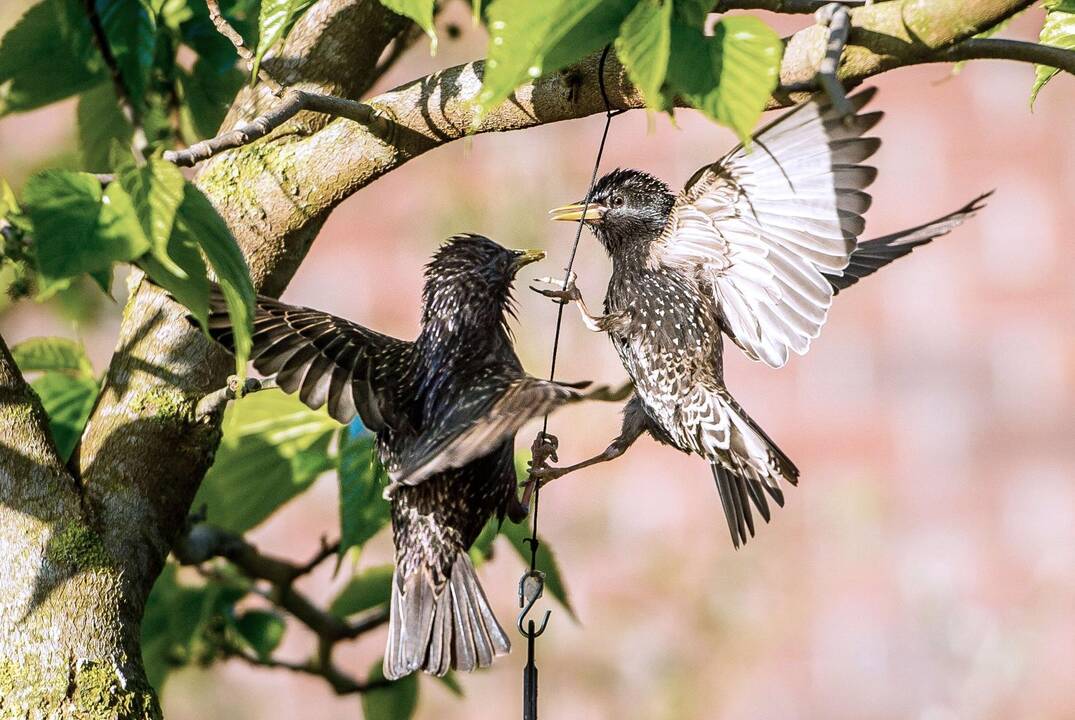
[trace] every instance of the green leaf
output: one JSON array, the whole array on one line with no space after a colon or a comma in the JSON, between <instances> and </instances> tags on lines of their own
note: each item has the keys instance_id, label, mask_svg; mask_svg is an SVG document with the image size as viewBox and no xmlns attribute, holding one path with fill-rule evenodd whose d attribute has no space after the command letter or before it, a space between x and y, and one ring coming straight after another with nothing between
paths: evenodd
<instances>
[{"instance_id":1,"label":"green leaf","mask_svg":"<svg viewBox=\"0 0 1075 720\"><path fill-rule=\"evenodd\" d=\"M488 8L488 27L490 36L483 85L479 95L479 101L483 110L488 110L502 102L523 82L557 70L610 42L635 1L612 0L606 3L600 0L495 0Z\"/></svg>"},{"instance_id":2,"label":"green leaf","mask_svg":"<svg viewBox=\"0 0 1075 720\"><path fill-rule=\"evenodd\" d=\"M226 224L202 192L188 182L184 188L184 196L176 217L176 229L182 237L198 245L215 273L226 302L234 334L236 372L241 381L245 376L251 345L255 296L248 268L241 251Z\"/></svg>"},{"instance_id":3,"label":"green leaf","mask_svg":"<svg viewBox=\"0 0 1075 720\"><path fill-rule=\"evenodd\" d=\"M192 140L198 140L215 136L223 121L230 105L245 80L244 74L233 66L220 70L214 64L200 58L195 64L192 73L180 71L178 75L179 90L182 103L180 110L181 125L184 136Z\"/></svg>"},{"instance_id":4,"label":"green leaf","mask_svg":"<svg viewBox=\"0 0 1075 720\"><path fill-rule=\"evenodd\" d=\"M243 613L235 622L235 628L237 632L262 660L268 659L279 645L283 637L286 627L284 620L277 614L265 611L253 610Z\"/></svg>"},{"instance_id":5,"label":"green leaf","mask_svg":"<svg viewBox=\"0 0 1075 720\"><path fill-rule=\"evenodd\" d=\"M109 81L85 92L80 96L77 111L77 120L82 167L86 170L94 172L106 172L112 169L110 161L110 152L113 145L117 143L124 147L129 147L134 131L120 109L115 93L114 87Z\"/></svg>"},{"instance_id":6,"label":"green leaf","mask_svg":"<svg viewBox=\"0 0 1075 720\"><path fill-rule=\"evenodd\" d=\"M178 209L183 200L185 180L178 167L153 155L141 168L133 166L119 174L118 181L130 197L138 220L149 243L149 251L158 263L162 265L171 273L181 278L185 277L186 271L169 257L168 250Z\"/></svg>"},{"instance_id":7,"label":"green leaf","mask_svg":"<svg viewBox=\"0 0 1075 720\"><path fill-rule=\"evenodd\" d=\"M62 99L91 88L106 78L103 65L93 43L93 37L80 0L44 0L31 8L4 36L0 44L0 116L8 113L30 110Z\"/></svg>"},{"instance_id":8,"label":"green leaf","mask_svg":"<svg viewBox=\"0 0 1075 720\"><path fill-rule=\"evenodd\" d=\"M381 4L397 14L411 19L430 37L432 45L432 52L435 53L437 45L437 38L434 26L434 0L380 0Z\"/></svg>"},{"instance_id":9,"label":"green leaf","mask_svg":"<svg viewBox=\"0 0 1075 720\"><path fill-rule=\"evenodd\" d=\"M672 49L667 78L673 90L689 99L694 106L711 118L733 129L744 143L749 141L750 135L779 79L779 69L783 45L778 35L764 23L751 16L724 17L716 26L712 37L705 37L699 29L678 23L672 23Z\"/></svg>"},{"instance_id":10,"label":"green leaf","mask_svg":"<svg viewBox=\"0 0 1075 720\"><path fill-rule=\"evenodd\" d=\"M38 269L42 276L45 293L58 286L58 281L85 273L107 270L113 262L132 260L148 250L148 244L137 222L130 199L118 184L112 182L102 195L100 183L92 174L64 171L46 171L30 178L24 190L24 202L33 224Z\"/></svg>"},{"instance_id":11,"label":"green leaf","mask_svg":"<svg viewBox=\"0 0 1075 720\"><path fill-rule=\"evenodd\" d=\"M150 70L153 65L156 42L156 28L155 17L150 7L142 0L95 0L96 9L125 87L134 106L139 109L144 105Z\"/></svg>"},{"instance_id":12,"label":"green leaf","mask_svg":"<svg viewBox=\"0 0 1075 720\"><path fill-rule=\"evenodd\" d=\"M372 435L367 434L351 437L346 430L341 437L340 457L338 472L340 499L341 542L339 551L341 558L350 548L361 546L390 522L390 504L381 496L387 481L384 472L377 459Z\"/></svg>"},{"instance_id":13,"label":"green leaf","mask_svg":"<svg viewBox=\"0 0 1075 720\"><path fill-rule=\"evenodd\" d=\"M65 372L77 376L94 379L94 372L84 347L80 342L63 337L39 337L29 339L11 347L11 353L16 363L22 372L49 371Z\"/></svg>"},{"instance_id":14,"label":"green leaf","mask_svg":"<svg viewBox=\"0 0 1075 720\"><path fill-rule=\"evenodd\" d=\"M418 696L418 675L412 674L392 682L386 686L370 690L362 694L363 720L408 720L413 717L417 706ZM382 667L384 661L379 661L369 670L368 681L379 681L384 679Z\"/></svg>"},{"instance_id":15,"label":"green leaf","mask_svg":"<svg viewBox=\"0 0 1075 720\"><path fill-rule=\"evenodd\" d=\"M173 295L178 302L185 306L203 329L207 332L209 283L206 266L200 251L191 239L179 233L174 233L168 240L166 252L172 263L182 270L182 274L172 272L171 267L160 262L152 255L146 254L136 262L149 276L152 280Z\"/></svg>"},{"instance_id":16,"label":"green leaf","mask_svg":"<svg viewBox=\"0 0 1075 720\"><path fill-rule=\"evenodd\" d=\"M1045 6L1048 11L1038 41L1043 44L1058 47L1071 51L1075 51L1075 0L1047 0ZM1029 103L1032 110L1039 92L1059 71L1059 69L1043 65L1035 65L1035 80L1031 91Z\"/></svg>"},{"instance_id":17,"label":"green leaf","mask_svg":"<svg viewBox=\"0 0 1075 720\"><path fill-rule=\"evenodd\" d=\"M387 606L390 600L391 585L394 567L388 564L370 568L352 578L332 601L329 610L335 616L343 618L383 605Z\"/></svg>"},{"instance_id":18,"label":"green leaf","mask_svg":"<svg viewBox=\"0 0 1075 720\"><path fill-rule=\"evenodd\" d=\"M242 533L259 524L284 503L308 488L320 474L331 467L327 446L339 425L324 411L311 411L297 398L276 390L266 390L243 397L229 406L223 420L223 437L214 461L199 490L193 507L207 506L209 523L235 533Z\"/></svg>"},{"instance_id":19,"label":"green leaf","mask_svg":"<svg viewBox=\"0 0 1075 720\"><path fill-rule=\"evenodd\" d=\"M262 0L259 18L259 27L260 35L255 54L255 62L252 72L252 77L256 77L263 57L269 49L285 38L295 23L308 8L312 5L315 0Z\"/></svg>"},{"instance_id":20,"label":"green leaf","mask_svg":"<svg viewBox=\"0 0 1075 720\"><path fill-rule=\"evenodd\" d=\"M94 378L77 375L71 375L64 372L48 372L33 381L31 385L40 398L43 406L49 418L49 426L60 457L65 460L69 457L82 433L93 407L98 391L98 386Z\"/></svg>"},{"instance_id":21,"label":"green leaf","mask_svg":"<svg viewBox=\"0 0 1075 720\"><path fill-rule=\"evenodd\" d=\"M660 110L664 99L660 91L666 75L671 45L671 32L672 0L641 0L622 24L615 46L617 55L625 66L632 81L641 91L649 107Z\"/></svg>"}]
</instances>

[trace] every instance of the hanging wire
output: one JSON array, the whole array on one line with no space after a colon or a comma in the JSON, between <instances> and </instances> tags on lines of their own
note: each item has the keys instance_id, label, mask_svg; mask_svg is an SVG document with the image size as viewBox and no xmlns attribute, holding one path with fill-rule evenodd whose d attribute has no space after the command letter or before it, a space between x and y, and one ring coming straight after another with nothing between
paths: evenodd
<instances>
[{"instance_id":1,"label":"hanging wire","mask_svg":"<svg viewBox=\"0 0 1075 720\"><path fill-rule=\"evenodd\" d=\"M531 536L525 539L530 548L530 570L520 578L519 594L521 610L517 623L519 631L528 639L527 663L524 670L523 720L537 720L537 670L535 662L535 639L545 631L551 612L546 610L540 626L527 617L537 600L542 595L544 584L544 574L537 569L537 559L540 542L538 538L538 526L540 491L540 484L535 482L533 497ZM588 189L583 205L583 217L591 202L612 118L626 111L625 109L613 109L608 97L605 84L605 65L611 46L606 45L601 55L598 66L598 83L605 109L605 122ZM558 307L553 343L549 381L554 380L565 304L561 302ZM580 218L562 286L566 288L572 277L572 272L585 221ZM547 435L549 415L545 414L540 436Z\"/></svg>"}]
</instances>

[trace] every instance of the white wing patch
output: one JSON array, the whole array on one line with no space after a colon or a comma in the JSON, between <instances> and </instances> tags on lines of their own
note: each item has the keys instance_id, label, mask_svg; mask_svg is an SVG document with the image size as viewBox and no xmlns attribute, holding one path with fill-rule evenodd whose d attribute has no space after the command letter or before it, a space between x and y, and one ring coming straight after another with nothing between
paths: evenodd
<instances>
[{"instance_id":1,"label":"white wing patch","mask_svg":"<svg viewBox=\"0 0 1075 720\"><path fill-rule=\"evenodd\" d=\"M877 175L873 168L859 164L875 152L881 141L861 136L880 120L881 113L854 116L846 123L824 102L815 100L789 112L755 136L752 152L737 147L722 160L699 171L678 198L668 228L652 250L651 263L695 271L712 289L720 310L723 329L750 356L776 368L786 364L790 351L804 354L824 323L834 290L824 274L840 276L864 226L861 216L871 202L864 190ZM851 98L857 112L875 94L869 89Z\"/></svg>"}]
</instances>

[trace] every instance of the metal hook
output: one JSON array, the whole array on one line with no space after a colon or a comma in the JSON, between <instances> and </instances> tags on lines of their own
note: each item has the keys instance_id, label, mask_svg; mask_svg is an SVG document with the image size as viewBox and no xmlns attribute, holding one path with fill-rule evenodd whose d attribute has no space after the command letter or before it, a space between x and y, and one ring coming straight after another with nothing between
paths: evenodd
<instances>
[{"instance_id":1,"label":"metal hook","mask_svg":"<svg viewBox=\"0 0 1075 720\"><path fill-rule=\"evenodd\" d=\"M535 631L535 621L527 618L536 602L543 595L544 581L544 572L533 570L526 573L520 578L519 591L519 596L521 611L518 617L517 626L521 634L531 639L538 637L545 631L552 611L547 609L539 627Z\"/></svg>"}]
</instances>

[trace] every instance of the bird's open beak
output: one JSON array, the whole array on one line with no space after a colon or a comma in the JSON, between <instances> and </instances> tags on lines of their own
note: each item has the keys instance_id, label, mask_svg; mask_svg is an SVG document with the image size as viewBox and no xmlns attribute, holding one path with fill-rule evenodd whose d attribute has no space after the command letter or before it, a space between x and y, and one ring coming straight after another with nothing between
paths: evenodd
<instances>
[{"instance_id":1,"label":"bird's open beak","mask_svg":"<svg viewBox=\"0 0 1075 720\"><path fill-rule=\"evenodd\" d=\"M552 220L561 221L581 221L591 224L600 224L608 208L604 205L594 202L588 203L576 203L553 209L549 211Z\"/></svg>"},{"instance_id":2,"label":"bird's open beak","mask_svg":"<svg viewBox=\"0 0 1075 720\"><path fill-rule=\"evenodd\" d=\"M541 260L546 257L546 252L542 250L516 250L516 257L514 264L516 271L521 268L527 265Z\"/></svg>"}]
</instances>

